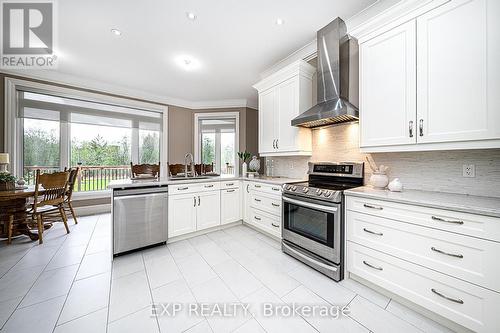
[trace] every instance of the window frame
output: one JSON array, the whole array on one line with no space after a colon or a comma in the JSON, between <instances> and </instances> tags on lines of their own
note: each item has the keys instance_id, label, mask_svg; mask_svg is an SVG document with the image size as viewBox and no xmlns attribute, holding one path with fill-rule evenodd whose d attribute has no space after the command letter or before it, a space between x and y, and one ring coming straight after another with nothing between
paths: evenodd
<instances>
[{"instance_id":1,"label":"window frame","mask_svg":"<svg viewBox=\"0 0 500 333\"><path fill-rule=\"evenodd\" d=\"M201 163L201 147L199 127L199 120L210 119L235 119L235 176L238 177L239 175L239 162L237 154L239 150L239 119L240 113L237 111L233 112L202 112L194 113L194 157L195 163ZM220 148L216 145L216 156L220 155Z\"/></svg>"},{"instance_id":2,"label":"window frame","mask_svg":"<svg viewBox=\"0 0 500 333\"><path fill-rule=\"evenodd\" d=\"M10 154L11 160L10 169L14 176L21 177L23 173L23 119L15 117L19 107L20 107L18 89L22 87L40 90L40 93L55 95L62 97L85 100L98 103L109 104L130 108L137 108L162 113L162 131L160 137L160 152L161 174L167 175L168 149L168 106L160 104L145 102L124 97L119 97L81 90L76 88L69 88L27 80L5 77L5 120L4 127L5 131L4 139L5 151ZM70 143L71 139L70 124L65 122L60 122L60 167L69 166L70 158ZM93 198L109 196L109 190L102 191L82 192L74 192L75 198L82 197ZM132 146L132 162L137 164L139 157L139 149L137 140L137 151L135 154ZM132 136L135 134L138 138L138 129L133 129Z\"/></svg>"}]
</instances>

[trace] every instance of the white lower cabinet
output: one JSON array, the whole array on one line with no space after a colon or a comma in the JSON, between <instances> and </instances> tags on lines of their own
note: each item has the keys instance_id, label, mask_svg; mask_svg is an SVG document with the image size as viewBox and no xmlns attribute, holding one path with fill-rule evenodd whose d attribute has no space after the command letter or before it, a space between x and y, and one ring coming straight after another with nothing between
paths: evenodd
<instances>
[{"instance_id":1,"label":"white lower cabinet","mask_svg":"<svg viewBox=\"0 0 500 333\"><path fill-rule=\"evenodd\" d=\"M230 189L223 189L219 192L221 192L221 224L225 224L234 222L238 221L242 219L241 208L241 197L240 188L232 188Z\"/></svg>"},{"instance_id":2,"label":"white lower cabinet","mask_svg":"<svg viewBox=\"0 0 500 333\"><path fill-rule=\"evenodd\" d=\"M281 193L281 186L277 185L267 184L258 182L246 181L244 184L244 221L249 224L259 229L276 237L281 238L281 220L282 210L281 206L282 202Z\"/></svg>"},{"instance_id":3,"label":"white lower cabinet","mask_svg":"<svg viewBox=\"0 0 500 333\"><path fill-rule=\"evenodd\" d=\"M192 232L196 231L196 208L197 202L195 194L179 194L177 195L169 195L168 200L168 236L169 238Z\"/></svg>"},{"instance_id":4,"label":"white lower cabinet","mask_svg":"<svg viewBox=\"0 0 500 333\"><path fill-rule=\"evenodd\" d=\"M347 268L348 272L364 279L464 327L477 332L500 332L500 321L497 317L500 306L500 269L496 257L500 251L500 237L497 229L500 224L499 218L478 215L369 198L357 197L347 195L346 200L346 212Z\"/></svg>"},{"instance_id":5,"label":"white lower cabinet","mask_svg":"<svg viewBox=\"0 0 500 333\"><path fill-rule=\"evenodd\" d=\"M220 206L221 202L220 191L210 191L208 192L204 192L199 194L197 198L197 203L198 203L196 211L197 230L201 230L209 228L220 225L221 221Z\"/></svg>"}]
</instances>

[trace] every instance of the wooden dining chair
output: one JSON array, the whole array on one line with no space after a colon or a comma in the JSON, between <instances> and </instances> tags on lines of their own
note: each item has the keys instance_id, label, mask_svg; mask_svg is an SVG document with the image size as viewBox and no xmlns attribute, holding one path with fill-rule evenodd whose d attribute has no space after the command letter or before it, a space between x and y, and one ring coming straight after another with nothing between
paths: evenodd
<instances>
[{"instance_id":1,"label":"wooden dining chair","mask_svg":"<svg viewBox=\"0 0 500 333\"><path fill-rule=\"evenodd\" d=\"M79 167L75 167L77 168L71 168L68 170L65 167L65 170L63 171L69 171L68 184L68 185L63 205L65 212L69 212L72 216L75 223L75 224L79 224L72 204L72 195L79 171Z\"/></svg>"},{"instance_id":2,"label":"wooden dining chair","mask_svg":"<svg viewBox=\"0 0 500 333\"><path fill-rule=\"evenodd\" d=\"M36 223L38 228L39 244L43 244L43 232L45 223L51 224L55 221L53 218L57 214L64 224L67 233L70 233L64 208L65 197L68 189L68 181L70 173L69 171L58 172L54 173L45 173L41 174L39 168L36 172L36 178L34 198L31 210L29 212Z\"/></svg>"},{"instance_id":3,"label":"wooden dining chair","mask_svg":"<svg viewBox=\"0 0 500 333\"><path fill-rule=\"evenodd\" d=\"M131 162L130 164L131 168L132 178L136 178L141 176L139 175L149 175L153 177L159 178L160 176L160 162L157 163L159 164L135 164L135 165Z\"/></svg>"},{"instance_id":4,"label":"wooden dining chair","mask_svg":"<svg viewBox=\"0 0 500 333\"><path fill-rule=\"evenodd\" d=\"M184 173L185 171L185 165L183 164L168 164L168 171L170 176L174 176L180 173Z\"/></svg>"},{"instance_id":5,"label":"wooden dining chair","mask_svg":"<svg viewBox=\"0 0 500 333\"><path fill-rule=\"evenodd\" d=\"M214 171L214 167L213 163L211 164L195 164L195 170L198 175L209 173Z\"/></svg>"}]
</instances>

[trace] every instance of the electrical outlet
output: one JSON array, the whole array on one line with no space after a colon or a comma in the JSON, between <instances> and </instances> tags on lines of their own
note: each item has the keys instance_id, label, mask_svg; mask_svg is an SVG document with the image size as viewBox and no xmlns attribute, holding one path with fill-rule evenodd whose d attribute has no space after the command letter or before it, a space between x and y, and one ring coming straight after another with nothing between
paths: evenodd
<instances>
[{"instance_id":1,"label":"electrical outlet","mask_svg":"<svg viewBox=\"0 0 500 333\"><path fill-rule=\"evenodd\" d=\"M464 164L463 167L463 177L470 178L474 178L475 176L475 165L473 164Z\"/></svg>"}]
</instances>

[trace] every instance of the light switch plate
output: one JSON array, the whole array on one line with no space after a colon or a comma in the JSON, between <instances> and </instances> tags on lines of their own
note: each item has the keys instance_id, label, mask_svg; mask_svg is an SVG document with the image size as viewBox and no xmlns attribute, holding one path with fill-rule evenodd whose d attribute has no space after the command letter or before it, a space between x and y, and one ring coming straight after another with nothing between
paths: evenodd
<instances>
[{"instance_id":1,"label":"light switch plate","mask_svg":"<svg viewBox=\"0 0 500 333\"><path fill-rule=\"evenodd\" d=\"M474 178L475 176L475 165L473 164L464 164L463 167L463 177L470 178Z\"/></svg>"}]
</instances>

